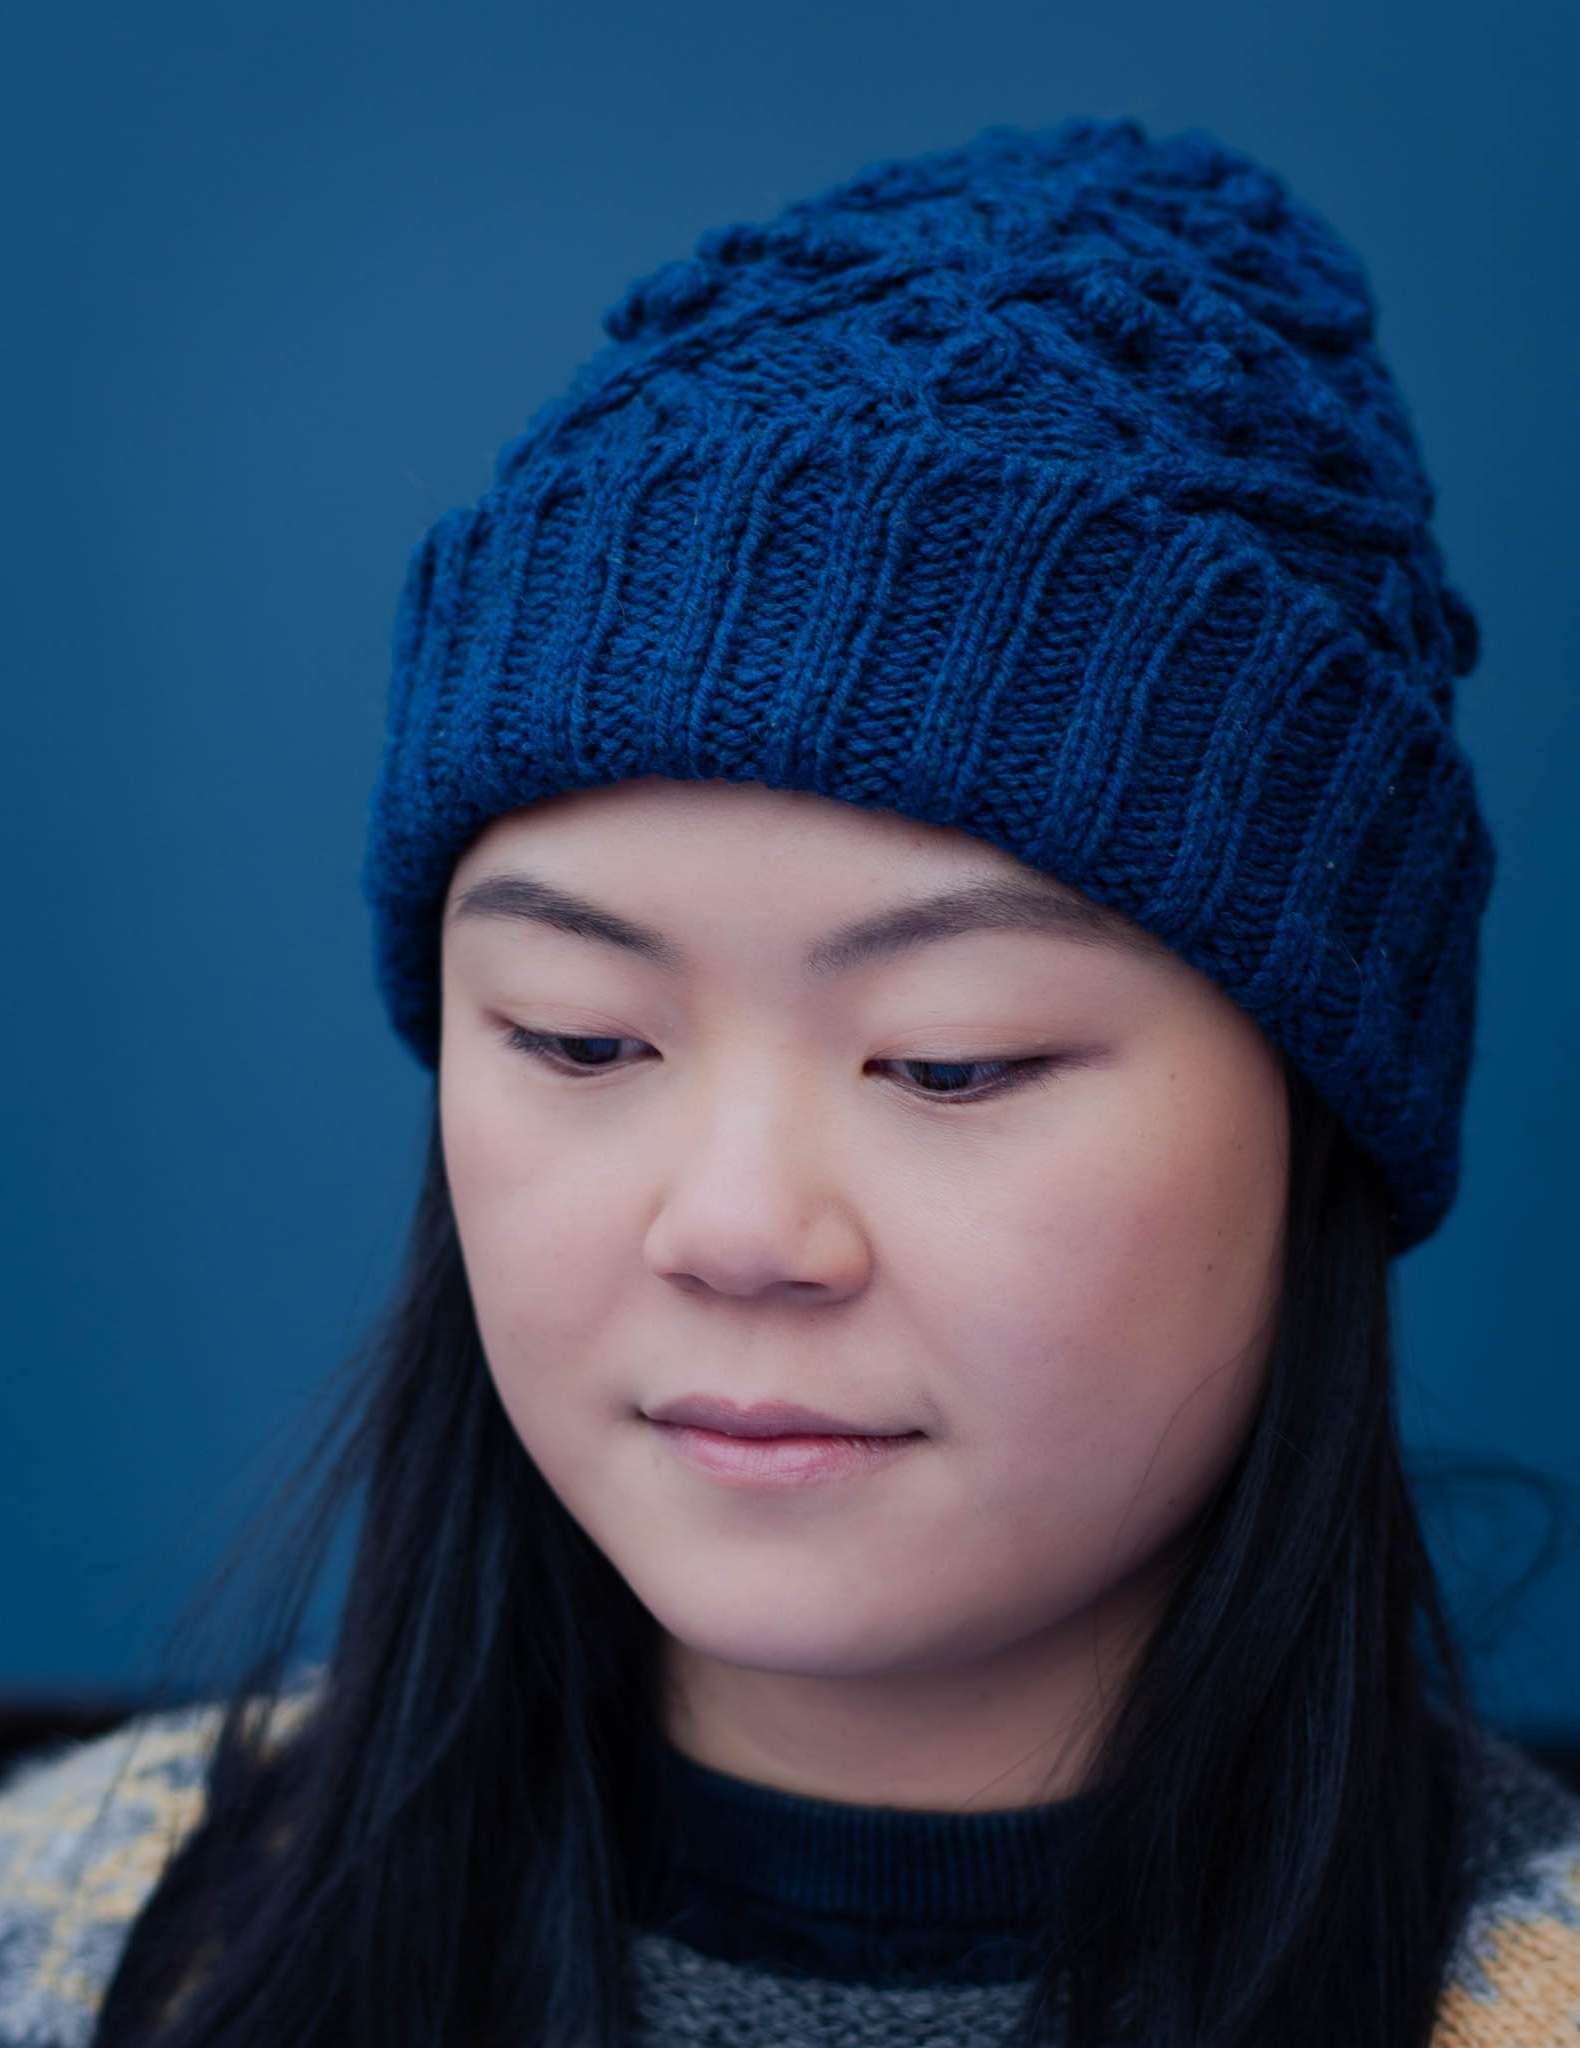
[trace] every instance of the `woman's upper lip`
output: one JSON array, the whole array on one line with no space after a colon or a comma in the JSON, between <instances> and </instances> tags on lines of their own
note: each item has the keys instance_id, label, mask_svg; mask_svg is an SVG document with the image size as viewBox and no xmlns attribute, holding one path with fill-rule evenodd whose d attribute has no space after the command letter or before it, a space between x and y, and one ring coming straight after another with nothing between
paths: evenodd
<instances>
[{"instance_id":1,"label":"woman's upper lip","mask_svg":"<svg viewBox=\"0 0 1580 2048\"><path fill-rule=\"evenodd\" d=\"M744 1407L723 1397L695 1394L673 1400L646 1412L649 1420L699 1427L738 1437L770 1437L792 1435L884 1436L912 1434L917 1432L870 1427L796 1404L779 1401L762 1401Z\"/></svg>"}]
</instances>

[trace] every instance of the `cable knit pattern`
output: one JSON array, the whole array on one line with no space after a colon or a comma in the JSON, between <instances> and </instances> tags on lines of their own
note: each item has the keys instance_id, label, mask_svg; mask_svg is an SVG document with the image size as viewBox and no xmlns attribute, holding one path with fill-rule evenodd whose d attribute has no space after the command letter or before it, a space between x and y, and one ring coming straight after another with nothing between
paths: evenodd
<instances>
[{"instance_id":1,"label":"cable knit pattern","mask_svg":"<svg viewBox=\"0 0 1580 2048\"><path fill-rule=\"evenodd\" d=\"M609 339L497 457L491 489L441 517L413 551L399 601L383 754L370 803L361 886L374 917L376 973L395 1028L425 1065L438 1061L438 915L455 859L488 818L555 793L647 774L802 788L977 835L1131 916L1219 984L1289 1052L1390 1177L1396 1252L1434 1231L1458 1191L1460 1121L1474 1038L1478 934L1495 855L1454 725L1455 687L1479 656L1476 617L1447 581L1429 522L1434 502L1403 403L1375 346L1375 305L1358 259L1272 172L1199 130L1153 140L1135 119L1074 119L1042 131L992 127L957 149L878 165L763 224L732 223L629 287L603 320Z\"/></svg>"},{"instance_id":2,"label":"cable knit pattern","mask_svg":"<svg viewBox=\"0 0 1580 2048\"><path fill-rule=\"evenodd\" d=\"M84 2048L133 1921L185 1834L202 1818L204 1773L219 1719L217 1706L199 1705L176 1714L145 1716L105 1735L25 1759L0 1780L0 2048ZM1580 2042L1580 1801L1518 1750L1491 1735L1485 1741L1479 1783L1476 1897L1441 2004L1434 2048L1563 2048ZM1025 1994L1020 1983L891 1986L793 1976L704 1955L663 1934L633 1930L626 1951L637 2017L636 2048L794 2048L838 2041L846 2048L993 2047L1005 2040ZM269 1747L297 1725L312 1696L305 1689L285 1700L266 1737Z\"/></svg>"}]
</instances>

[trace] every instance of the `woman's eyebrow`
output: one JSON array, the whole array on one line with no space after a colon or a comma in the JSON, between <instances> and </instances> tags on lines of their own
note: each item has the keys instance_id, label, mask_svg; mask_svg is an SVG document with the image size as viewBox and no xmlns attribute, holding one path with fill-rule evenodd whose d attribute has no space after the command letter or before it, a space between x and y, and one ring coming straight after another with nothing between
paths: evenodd
<instances>
[{"instance_id":1,"label":"woman's eyebrow","mask_svg":"<svg viewBox=\"0 0 1580 2048\"><path fill-rule=\"evenodd\" d=\"M825 977L968 932L1016 930L1056 935L1076 942L1154 956L1167 950L1162 941L1140 926L1051 877L988 879L902 902L835 928L807 948L802 969L810 977ZM500 918L540 925L623 949L672 974L687 974L695 964L686 949L668 935L517 868L489 873L462 890L446 914L449 925L471 918Z\"/></svg>"}]
</instances>

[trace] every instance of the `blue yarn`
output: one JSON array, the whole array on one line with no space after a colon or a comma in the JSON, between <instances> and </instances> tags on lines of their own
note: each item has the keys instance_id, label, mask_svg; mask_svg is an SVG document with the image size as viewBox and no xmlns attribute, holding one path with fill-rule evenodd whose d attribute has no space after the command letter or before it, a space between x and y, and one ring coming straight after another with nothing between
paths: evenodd
<instances>
[{"instance_id":1,"label":"blue yarn","mask_svg":"<svg viewBox=\"0 0 1580 2048\"><path fill-rule=\"evenodd\" d=\"M1445 579L1427 480L1405 407L1375 344L1375 304L1358 258L1275 174L1201 130L1152 139L1137 120L1076 118L1039 131L992 126L961 147L877 164L763 224L730 223L630 286L603 317L607 341L499 454L483 497L443 515L413 550L399 599L384 748L369 807L362 889L375 921L375 975L396 1031L427 1068L439 1059L439 916L455 861L488 820L549 795L649 774L795 787L973 834L1124 912L1222 987L1302 1069L1389 1180L1395 1253L1432 1234L1457 1194L1463 1104L1474 1042L1480 925L1495 854L1454 724L1455 686L1480 656L1476 615Z\"/></svg>"}]
</instances>

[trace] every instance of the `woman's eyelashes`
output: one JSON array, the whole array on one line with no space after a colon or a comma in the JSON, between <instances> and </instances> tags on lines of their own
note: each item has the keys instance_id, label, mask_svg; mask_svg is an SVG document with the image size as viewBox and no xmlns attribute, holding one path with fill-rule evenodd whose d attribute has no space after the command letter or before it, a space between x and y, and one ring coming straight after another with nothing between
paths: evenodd
<instances>
[{"instance_id":1,"label":"woman's eyelashes","mask_svg":"<svg viewBox=\"0 0 1580 2048\"><path fill-rule=\"evenodd\" d=\"M976 1102L1053 1078L1058 1072L1073 1066L1094 1063L1094 1053L1079 1052L1012 1058L906 1058L876 1064L942 1076L943 1086L910 1085L909 1092L929 1100ZM611 1036L544 1033L511 1023L500 1034L509 1048L568 1078L581 1078L619 1066L618 1049L624 1045L643 1045L642 1041ZM958 1078L975 1071L988 1077L974 1085Z\"/></svg>"}]
</instances>

